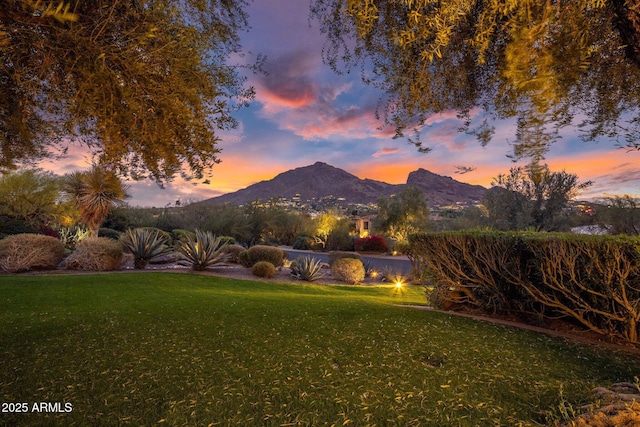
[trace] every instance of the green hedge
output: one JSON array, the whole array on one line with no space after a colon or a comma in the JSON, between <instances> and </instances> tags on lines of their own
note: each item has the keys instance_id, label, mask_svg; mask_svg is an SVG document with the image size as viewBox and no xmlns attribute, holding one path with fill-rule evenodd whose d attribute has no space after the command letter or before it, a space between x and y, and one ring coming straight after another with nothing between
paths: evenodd
<instances>
[{"instance_id":1,"label":"green hedge","mask_svg":"<svg viewBox=\"0 0 640 427\"><path fill-rule=\"evenodd\" d=\"M624 236L596 236L553 233L506 233L482 231L423 233L411 237L412 254L429 267L434 287L431 297L432 303L441 308L452 308L457 304L470 305L490 313L503 313L516 315L526 320L542 321L546 318L563 316L599 334L623 338L631 342L638 342L638 324L640 320L640 239Z\"/></svg>"}]
</instances>

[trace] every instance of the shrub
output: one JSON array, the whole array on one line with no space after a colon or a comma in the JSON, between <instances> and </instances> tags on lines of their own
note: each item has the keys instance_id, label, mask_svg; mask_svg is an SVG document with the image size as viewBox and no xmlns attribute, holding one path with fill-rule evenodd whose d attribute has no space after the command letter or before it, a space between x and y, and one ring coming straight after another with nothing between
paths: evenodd
<instances>
[{"instance_id":1,"label":"shrub","mask_svg":"<svg viewBox=\"0 0 640 427\"><path fill-rule=\"evenodd\" d=\"M192 231L184 229L174 229L171 233L172 241L175 245L179 242L186 242L189 237L194 238L195 238L195 233Z\"/></svg>"},{"instance_id":2,"label":"shrub","mask_svg":"<svg viewBox=\"0 0 640 427\"><path fill-rule=\"evenodd\" d=\"M328 253L329 263L331 267L338 259L348 258L360 260L361 262L362 258L361 255L357 253L353 252L341 251L332 251Z\"/></svg>"},{"instance_id":3,"label":"shrub","mask_svg":"<svg viewBox=\"0 0 640 427\"><path fill-rule=\"evenodd\" d=\"M230 245L235 244L235 238L230 236L221 236L221 243L223 244Z\"/></svg>"},{"instance_id":4,"label":"shrub","mask_svg":"<svg viewBox=\"0 0 640 427\"><path fill-rule=\"evenodd\" d=\"M300 257L291 264L290 268L292 276L299 280L312 281L319 280L322 276L321 267L321 263L318 259L308 256L303 256L305 257Z\"/></svg>"},{"instance_id":5,"label":"shrub","mask_svg":"<svg viewBox=\"0 0 640 427\"><path fill-rule=\"evenodd\" d=\"M253 264L251 264L247 251L246 249L245 251L239 252L238 256L238 260L241 265L248 268L251 268Z\"/></svg>"},{"instance_id":6,"label":"shrub","mask_svg":"<svg viewBox=\"0 0 640 427\"><path fill-rule=\"evenodd\" d=\"M66 269L89 271L108 271L117 269L120 265L123 257L123 247L121 243L112 239L104 237L88 237L77 243L75 251L66 259Z\"/></svg>"},{"instance_id":7,"label":"shrub","mask_svg":"<svg viewBox=\"0 0 640 427\"><path fill-rule=\"evenodd\" d=\"M386 242L383 237L377 236L370 236L362 238L356 239L354 246L356 251L368 252L372 252L383 253L388 251L388 247Z\"/></svg>"},{"instance_id":8,"label":"shrub","mask_svg":"<svg viewBox=\"0 0 640 427\"><path fill-rule=\"evenodd\" d=\"M11 273L36 269L55 269L62 260L64 253L64 245L59 239L49 236L34 234L16 234L0 240L0 270Z\"/></svg>"},{"instance_id":9,"label":"shrub","mask_svg":"<svg viewBox=\"0 0 640 427\"><path fill-rule=\"evenodd\" d=\"M217 237L210 232L205 232L200 230L196 230L193 238L189 237L186 242L179 242L177 246L178 251L184 261L190 263L192 269L198 271L202 271L212 265L218 264L227 261L229 255L225 252L226 248L226 244L221 244L221 237Z\"/></svg>"},{"instance_id":10,"label":"shrub","mask_svg":"<svg viewBox=\"0 0 640 427\"><path fill-rule=\"evenodd\" d=\"M100 227L98 232L98 236L101 237L109 238L115 240L119 240L121 236L121 233L116 230L110 228L102 227Z\"/></svg>"},{"instance_id":11,"label":"shrub","mask_svg":"<svg viewBox=\"0 0 640 427\"><path fill-rule=\"evenodd\" d=\"M228 245L227 245L225 250L226 252L229 256L228 262L234 263L236 264L240 263L240 254L244 252L246 252L246 248L240 245L234 244L230 244Z\"/></svg>"},{"instance_id":12,"label":"shrub","mask_svg":"<svg viewBox=\"0 0 640 427\"><path fill-rule=\"evenodd\" d=\"M90 236L90 231L85 227L74 226L72 227L63 227L58 230L58 234L60 235L60 239L64 245L66 249L71 250L71 251L75 249L77 243L83 239Z\"/></svg>"},{"instance_id":13,"label":"shrub","mask_svg":"<svg viewBox=\"0 0 640 427\"><path fill-rule=\"evenodd\" d=\"M331 268L332 275L337 279L352 284L356 284L362 282L365 276L364 266L361 260L352 258L341 258L334 262Z\"/></svg>"},{"instance_id":14,"label":"shrub","mask_svg":"<svg viewBox=\"0 0 640 427\"><path fill-rule=\"evenodd\" d=\"M259 277L266 278L272 278L275 274L275 267L272 263L265 261L259 261L252 266L252 274Z\"/></svg>"},{"instance_id":15,"label":"shrub","mask_svg":"<svg viewBox=\"0 0 640 427\"><path fill-rule=\"evenodd\" d=\"M299 234L296 238L293 244L293 249L302 250L311 250L315 249L315 241L313 237L306 234Z\"/></svg>"},{"instance_id":16,"label":"shrub","mask_svg":"<svg viewBox=\"0 0 640 427\"><path fill-rule=\"evenodd\" d=\"M563 317L602 335L621 338L631 342L639 342L640 301L640 242L637 238L575 235L555 233L504 233L475 231L451 233L431 233L411 236L412 253L428 266L435 287L434 294L438 303L471 305L490 313L501 312L519 316L524 320L543 321L552 317ZM530 313L535 313L537 317L530 319Z\"/></svg>"},{"instance_id":17,"label":"shrub","mask_svg":"<svg viewBox=\"0 0 640 427\"><path fill-rule=\"evenodd\" d=\"M155 230L142 228L127 229L121 241L125 248L129 250L134 255L134 269L144 269L149 262L153 259L171 252L173 250L167 245L166 237Z\"/></svg>"},{"instance_id":18,"label":"shrub","mask_svg":"<svg viewBox=\"0 0 640 427\"><path fill-rule=\"evenodd\" d=\"M268 261L276 267L282 267L286 258L286 253L277 247L262 245L255 245L249 249L240 256L240 260L244 266L251 267L261 261Z\"/></svg>"}]
</instances>

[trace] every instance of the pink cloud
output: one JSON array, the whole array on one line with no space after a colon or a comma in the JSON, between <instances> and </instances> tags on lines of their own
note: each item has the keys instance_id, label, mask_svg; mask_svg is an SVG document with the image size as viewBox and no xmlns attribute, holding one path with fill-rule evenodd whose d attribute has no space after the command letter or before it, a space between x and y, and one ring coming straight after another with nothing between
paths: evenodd
<instances>
[{"instance_id":1,"label":"pink cloud","mask_svg":"<svg viewBox=\"0 0 640 427\"><path fill-rule=\"evenodd\" d=\"M393 154L398 152L399 150L399 148L381 148L383 149L379 150L372 155L372 157L376 158L387 155Z\"/></svg>"}]
</instances>

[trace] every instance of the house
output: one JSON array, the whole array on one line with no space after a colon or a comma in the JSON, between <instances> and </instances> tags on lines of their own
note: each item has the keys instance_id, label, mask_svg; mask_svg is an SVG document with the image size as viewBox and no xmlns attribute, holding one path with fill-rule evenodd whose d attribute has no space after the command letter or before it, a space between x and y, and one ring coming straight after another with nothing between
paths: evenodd
<instances>
[{"instance_id":1,"label":"house","mask_svg":"<svg viewBox=\"0 0 640 427\"><path fill-rule=\"evenodd\" d=\"M366 237L373 234L372 229L372 223L374 216L370 215L366 216L354 216L351 218L355 225L355 229L356 233L359 237Z\"/></svg>"}]
</instances>

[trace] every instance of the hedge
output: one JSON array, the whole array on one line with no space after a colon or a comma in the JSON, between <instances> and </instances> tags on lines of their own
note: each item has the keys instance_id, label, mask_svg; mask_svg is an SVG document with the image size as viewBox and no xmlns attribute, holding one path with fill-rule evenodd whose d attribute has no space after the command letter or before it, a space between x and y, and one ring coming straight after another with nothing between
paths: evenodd
<instances>
[{"instance_id":1,"label":"hedge","mask_svg":"<svg viewBox=\"0 0 640 427\"><path fill-rule=\"evenodd\" d=\"M555 233L510 233L479 231L429 233L410 236L412 254L428 266L433 282L432 304L444 308L450 308L456 304L470 305L490 313L501 313L517 315L524 320L541 319L563 316L599 334L622 338L630 342L638 342L638 324L640 320L640 238L623 236L596 236Z\"/></svg>"}]
</instances>

